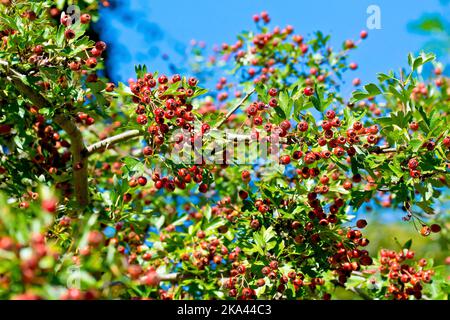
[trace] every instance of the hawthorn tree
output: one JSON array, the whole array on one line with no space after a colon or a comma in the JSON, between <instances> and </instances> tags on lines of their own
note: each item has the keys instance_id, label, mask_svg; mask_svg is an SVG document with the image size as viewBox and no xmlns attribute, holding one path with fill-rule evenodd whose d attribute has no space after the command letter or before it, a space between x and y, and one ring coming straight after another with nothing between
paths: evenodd
<instances>
[{"instance_id":1,"label":"hawthorn tree","mask_svg":"<svg viewBox=\"0 0 450 320\"><path fill-rule=\"evenodd\" d=\"M269 28L270 17L265 11L253 17L257 30L241 33L234 44L224 44L209 59L202 48L194 47L197 74L206 69L205 83L218 83L208 92L194 76L149 72L145 66L136 66L136 78L116 85L101 75L106 42L90 40L86 33L93 17L98 17L96 1L80 1L81 14L70 14L52 6L52 2L4 1L0 5L0 192L0 298L5 299L81 299L132 298L147 299L331 299L339 286L364 299L446 299L448 291L445 266L432 267L432 261L415 257L409 241L396 250L366 251L369 240L362 235L368 221L351 215L365 203L404 209L406 219L424 236L439 232L446 242L445 205L448 198L450 142L449 129L449 82L432 54L408 55L409 69L377 75L379 82L366 85L348 100L340 95L343 73L358 67L348 56L368 34L362 30L359 41L346 40L338 51L329 46L330 37L318 32L308 39L296 33L292 26ZM428 79L421 74L423 64L434 63L434 74Z\"/></svg>"}]
</instances>

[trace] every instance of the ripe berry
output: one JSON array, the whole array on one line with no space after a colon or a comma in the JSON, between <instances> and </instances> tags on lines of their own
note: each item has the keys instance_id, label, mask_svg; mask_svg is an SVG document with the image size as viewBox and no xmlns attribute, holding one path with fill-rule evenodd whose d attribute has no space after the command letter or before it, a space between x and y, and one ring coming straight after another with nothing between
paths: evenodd
<instances>
[{"instance_id":1,"label":"ripe berry","mask_svg":"<svg viewBox=\"0 0 450 320\"><path fill-rule=\"evenodd\" d=\"M363 127L362 123L358 121L356 121L353 125L353 129L357 131L361 130Z\"/></svg>"},{"instance_id":2,"label":"ripe berry","mask_svg":"<svg viewBox=\"0 0 450 320\"><path fill-rule=\"evenodd\" d=\"M56 212L57 206L57 201L54 199L45 199L47 200L43 200L41 204L42 209L50 213L52 213Z\"/></svg>"},{"instance_id":3,"label":"ripe berry","mask_svg":"<svg viewBox=\"0 0 450 320\"><path fill-rule=\"evenodd\" d=\"M96 57L100 57L102 53L103 52L94 47L91 51L92 56Z\"/></svg>"},{"instance_id":4,"label":"ripe berry","mask_svg":"<svg viewBox=\"0 0 450 320\"><path fill-rule=\"evenodd\" d=\"M257 126L260 126L261 125L263 121L262 117L258 116L256 116L253 120L253 124Z\"/></svg>"},{"instance_id":5,"label":"ripe berry","mask_svg":"<svg viewBox=\"0 0 450 320\"><path fill-rule=\"evenodd\" d=\"M249 181L250 179L250 172L246 170L244 170L243 172L242 170L241 176L243 181Z\"/></svg>"},{"instance_id":6,"label":"ripe berry","mask_svg":"<svg viewBox=\"0 0 450 320\"><path fill-rule=\"evenodd\" d=\"M326 113L326 117L331 120L331 119L335 118L335 114L336 115L334 110L328 110Z\"/></svg>"},{"instance_id":7,"label":"ripe berry","mask_svg":"<svg viewBox=\"0 0 450 320\"><path fill-rule=\"evenodd\" d=\"M147 184L147 180L144 176L140 176L137 180L138 184L142 186L145 186Z\"/></svg>"},{"instance_id":8,"label":"ripe berry","mask_svg":"<svg viewBox=\"0 0 450 320\"><path fill-rule=\"evenodd\" d=\"M275 97L277 94L277 89L275 88L270 88L268 92L270 96Z\"/></svg>"},{"instance_id":9,"label":"ripe berry","mask_svg":"<svg viewBox=\"0 0 450 320\"><path fill-rule=\"evenodd\" d=\"M417 161L418 160L413 158L408 161L408 165L409 169L414 170L419 166L419 162Z\"/></svg>"},{"instance_id":10,"label":"ripe berry","mask_svg":"<svg viewBox=\"0 0 450 320\"><path fill-rule=\"evenodd\" d=\"M97 59L95 57L91 57L86 60L86 66L89 68L95 68L97 65Z\"/></svg>"},{"instance_id":11,"label":"ripe berry","mask_svg":"<svg viewBox=\"0 0 450 320\"><path fill-rule=\"evenodd\" d=\"M426 225L425 225L421 228L420 232L422 236L426 236L430 235L431 231L432 231L431 228Z\"/></svg>"},{"instance_id":12,"label":"ripe berry","mask_svg":"<svg viewBox=\"0 0 450 320\"><path fill-rule=\"evenodd\" d=\"M150 271L145 277L145 281L144 281L146 285L154 287L158 286L161 280L160 277L156 271Z\"/></svg>"},{"instance_id":13,"label":"ripe berry","mask_svg":"<svg viewBox=\"0 0 450 320\"><path fill-rule=\"evenodd\" d=\"M278 104L278 102L276 98L271 98L269 101L269 106L274 107L276 107Z\"/></svg>"},{"instance_id":14,"label":"ripe berry","mask_svg":"<svg viewBox=\"0 0 450 320\"><path fill-rule=\"evenodd\" d=\"M189 87L190 86L196 86L197 82L198 82L196 78L192 77L191 76L188 80Z\"/></svg>"},{"instance_id":15,"label":"ripe berry","mask_svg":"<svg viewBox=\"0 0 450 320\"><path fill-rule=\"evenodd\" d=\"M410 123L409 126L411 130L416 131L419 129L419 124L416 122L414 121Z\"/></svg>"},{"instance_id":16,"label":"ripe berry","mask_svg":"<svg viewBox=\"0 0 450 320\"><path fill-rule=\"evenodd\" d=\"M343 188L346 190L350 190L353 186L352 182L347 180L347 182L346 180L343 184Z\"/></svg>"},{"instance_id":17,"label":"ripe berry","mask_svg":"<svg viewBox=\"0 0 450 320\"><path fill-rule=\"evenodd\" d=\"M307 96L312 96L314 93L314 89L311 87L306 87L305 89L304 87L303 93Z\"/></svg>"},{"instance_id":18,"label":"ripe berry","mask_svg":"<svg viewBox=\"0 0 450 320\"><path fill-rule=\"evenodd\" d=\"M158 77L158 81L160 84L164 84L168 82L168 78L164 75L162 75Z\"/></svg>"},{"instance_id":19,"label":"ripe berry","mask_svg":"<svg viewBox=\"0 0 450 320\"><path fill-rule=\"evenodd\" d=\"M435 147L435 142L433 141L429 141L424 144L424 145L428 151L433 151Z\"/></svg>"},{"instance_id":20,"label":"ripe berry","mask_svg":"<svg viewBox=\"0 0 450 320\"><path fill-rule=\"evenodd\" d=\"M206 193L208 190L208 185L203 183L201 185L200 183L199 190L201 193Z\"/></svg>"},{"instance_id":21,"label":"ripe berry","mask_svg":"<svg viewBox=\"0 0 450 320\"><path fill-rule=\"evenodd\" d=\"M305 121L301 121L298 125L297 127L299 131L303 132L307 131L309 126L307 122Z\"/></svg>"},{"instance_id":22,"label":"ripe berry","mask_svg":"<svg viewBox=\"0 0 450 320\"><path fill-rule=\"evenodd\" d=\"M238 193L239 197L243 200L247 199L248 197L248 192L243 190L240 190Z\"/></svg>"},{"instance_id":23,"label":"ripe berry","mask_svg":"<svg viewBox=\"0 0 450 320\"><path fill-rule=\"evenodd\" d=\"M43 52L43 47L42 45L38 45L33 48L33 52L38 55L41 55Z\"/></svg>"},{"instance_id":24,"label":"ripe berry","mask_svg":"<svg viewBox=\"0 0 450 320\"><path fill-rule=\"evenodd\" d=\"M361 219L357 221L356 226L361 229L366 227L367 225L367 221L363 219Z\"/></svg>"},{"instance_id":25,"label":"ripe berry","mask_svg":"<svg viewBox=\"0 0 450 320\"><path fill-rule=\"evenodd\" d=\"M360 38L362 39L366 39L368 35L368 32L366 30L362 30L360 33Z\"/></svg>"},{"instance_id":26,"label":"ripe berry","mask_svg":"<svg viewBox=\"0 0 450 320\"><path fill-rule=\"evenodd\" d=\"M278 262L274 260L273 260L269 263L269 267L273 270L277 270L278 268Z\"/></svg>"},{"instance_id":27,"label":"ripe berry","mask_svg":"<svg viewBox=\"0 0 450 320\"><path fill-rule=\"evenodd\" d=\"M79 71L81 67L81 64L78 62L72 61L74 62L70 62L69 64L69 68L73 71Z\"/></svg>"},{"instance_id":28,"label":"ripe berry","mask_svg":"<svg viewBox=\"0 0 450 320\"><path fill-rule=\"evenodd\" d=\"M147 116L145 115L138 115L137 119L137 123L141 125L143 125L147 124Z\"/></svg>"},{"instance_id":29,"label":"ripe berry","mask_svg":"<svg viewBox=\"0 0 450 320\"><path fill-rule=\"evenodd\" d=\"M291 123L287 120L285 120L281 122L280 125L280 126L282 129L287 131L288 130L291 128Z\"/></svg>"},{"instance_id":30,"label":"ripe berry","mask_svg":"<svg viewBox=\"0 0 450 320\"><path fill-rule=\"evenodd\" d=\"M259 229L260 225L260 224L259 220L255 219L253 219L250 224L251 228L256 230Z\"/></svg>"},{"instance_id":31,"label":"ripe berry","mask_svg":"<svg viewBox=\"0 0 450 320\"><path fill-rule=\"evenodd\" d=\"M107 47L106 43L103 41L98 41L97 43L96 41L95 48L100 51L105 51Z\"/></svg>"},{"instance_id":32,"label":"ripe berry","mask_svg":"<svg viewBox=\"0 0 450 320\"><path fill-rule=\"evenodd\" d=\"M303 152L298 150L296 151L294 151L293 156L293 157L295 160L299 160L303 155Z\"/></svg>"},{"instance_id":33,"label":"ripe berry","mask_svg":"<svg viewBox=\"0 0 450 320\"><path fill-rule=\"evenodd\" d=\"M74 39L76 35L74 31L71 29L67 29L64 34L65 38L69 40Z\"/></svg>"},{"instance_id":34,"label":"ripe berry","mask_svg":"<svg viewBox=\"0 0 450 320\"><path fill-rule=\"evenodd\" d=\"M448 148L450 148L450 136L448 136L444 138L443 141L443 145Z\"/></svg>"},{"instance_id":35,"label":"ripe berry","mask_svg":"<svg viewBox=\"0 0 450 320\"><path fill-rule=\"evenodd\" d=\"M105 91L108 92L113 92L115 88L115 84L111 82L109 83L107 83L106 86Z\"/></svg>"},{"instance_id":36,"label":"ripe berry","mask_svg":"<svg viewBox=\"0 0 450 320\"><path fill-rule=\"evenodd\" d=\"M430 227L431 232L436 233L440 232L441 230L441 226L437 224L432 224Z\"/></svg>"},{"instance_id":37,"label":"ripe berry","mask_svg":"<svg viewBox=\"0 0 450 320\"><path fill-rule=\"evenodd\" d=\"M420 172L419 170L410 170L410 176L413 178L420 178L421 173Z\"/></svg>"},{"instance_id":38,"label":"ripe berry","mask_svg":"<svg viewBox=\"0 0 450 320\"><path fill-rule=\"evenodd\" d=\"M20 201L19 208L24 209L30 208L29 207L29 202L25 201L21 202Z\"/></svg>"},{"instance_id":39,"label":"ripe berry","mask_svg":"<svg viewBox=\"0 0 450 320\"><path fill-rule=\"evenodd\" d=\"M280 157L280 163L284 165L288 165L289 164L291 160L289 155L284 155Z\"/></svg>"},{"instance_id":40,"label":"ripe berry","mask_svg":"<svg viewBox=\"0 0 450 320\"><path fill-rule=\"evenodd\" d=\"M80 22L83 24L88 24L91 20L91 16L88 14L82 14L80 17Z\"/></svg>"}]
</instances>

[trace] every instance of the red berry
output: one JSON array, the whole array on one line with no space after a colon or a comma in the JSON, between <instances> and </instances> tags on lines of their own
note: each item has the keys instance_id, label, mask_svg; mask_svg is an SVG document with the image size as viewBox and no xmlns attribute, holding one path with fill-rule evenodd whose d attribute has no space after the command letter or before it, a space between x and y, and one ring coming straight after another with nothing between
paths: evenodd
<instances>
[{"instance_id":1,"label":"red berry","mask_svg":"<svg viewBox=\"0 0 450 320\"><path fill-rule=\"evenodd\" d=\"M256 116L255 118L254 116L253 123L255 126L259 126L261 125L263 121L262 117L258 116Z\"/></svg>"},{"instance_id":2,"label":"red berry","mask_svg":"<svg viewBox=\"0 0 450 320\"><path fill-rule=\"evenodd\" d=\"M202 193L206 193L208 190L208 185L203 183L199 186L199 191Z\"/></svg>"},{"instance_id":3,"label":"red berry","mask_svg":"<svg viewBox=\"0 0 450 320\"><path fill-rule=\"evenodd\" d=\"M196 78L192 77L191 76L188 80L189 87L190 86L196 86L196 85L198 81Z\"/></svg>"},{"instance_id":4,"label":"red berry","mask_svg":"<svg viewBox=\"0 0 450 320\"><path fill-rule=\"evenodd\" d=\"M303 132L307 131L309 126L307 122L305 121L301 121L298 125L297 127L299 131Z\"/></svg>"},{"instance_id":5,"label":"red berry","mask_svg":"<svg viewBox=\"0 0 450 320\"><path fill-rule=\"evenodd\" d=\"M411 130L416 131L419 129L419 124L416 122L414 121L410 123L409 126Z\"/></svg>"},{"instance_id":6,"label":"red berry","mask_svg":"<svg viewBox=\"0 0 450 320\"><path fill-rule=\"evenodd\" d=\"M305 89L304 87L303 93L307 96L312 96L314 93L314 89L311 87L306 87Z\"/></svg>"},{"instance_id":7,"label":"red berry","mask_svg":"<svg viewBox=\"0 0 450 320\"><path fill-rule=\"evenodd\" d=\"M160 84L164 84L168 82L168 78L164 75L162 75L158 77L158 81Z\"/></svg>"},{"instance_id":8,"label":"red berry","mask_svg":"<svg viewBox=\"0 0 450 320\"><path fill-rule=\"evenodd\" d=\"M238 192L240 198L244 200L248 198L248 192L243 190L240 190L239 193Z\"/></svg>"},{"instance_id":9,"label":"red berry","mask_svg":"<svg viewBox=\"0 0 450 320\"><path fill-rule=\"evenodd\" d=\"M75 33L72 29L67 29L64 34L66 39L70 40L75 38L76 34Z\"/></svg>"},{"instance_id":10,"label":"red berry","mask_svg":"<svg viewBox=\"0 0 450 320\"><path fill-rule=\"evenodd\" d=\"M353 62L349 64L349 68L352 70L356 70L358 66L356 63Z\"/></svg>"},{"instance_id":11,"label":"red berry","mask_svg":"<svg viewBox=\"0 0 450 320\"><path fill-rule=\"evenodd\" d=\"M137 119L137 123L141 125L143 125L147 124L147 116L145 115L138 115Z\"/></svg>"},{"instance_id":12,"label":"red berry","mask_svg":"<svg viewBox=\"0 0 450 320\"><path fill-rule=\"evenodd\" d=\"M250 179L250 172L246 170L243 170L241 174L242 180L247 181L251 180Z\"/></svg>"},{"instance_id":13,"label":"red berry","mask_svg":"<svg viewBox=\"0 0 450 320\"><path fill-rule=\"evenodd\" d=\"M360 38L362 39L366 39L368 35L368 32L366 30L362 30L360 33Z\"/></svg>"},{"instance_id":14,"label":"red berry","mask_svg":"<svg viewBox=\"0 0 450 320\"><path fill-rule=\"evenodd\" d=\"M418 160L413 158L408 161L408 165L409 169L414 170L419 166L419 162L417 161Z\"/></svg>"},{"instance_id":15,"label":"red berry","mask_svg":"<svg viewBox=\"0 0 450 320\"><path fill-rule=\"evenodd\" d=\"M149 286L155 287L158 286L161 280L160 277L156 271L150 271L145 277L145 284Z\"/></svg>"},{"instance_id":16,"label":"red berry","mask_svg":"<svg viewBox=\"0 0 450 320\"><path fill-rule=\"evenodd\" d=\"M83 24L88 24L91 20L91 16L88 14L82 14L80 18L80 22Z\"/></svg>"},{"instance_id":17,"label":"red berry","mask_svg":"<svg viewBox=\"0 0 450 320\"><path fill-rule=\"evenodd\" d=\"M357 221L356 226L361 229L366 227L367 225L367 221L363 219L361 219Z\"/></svg>"},{"instance_id":18,"label":"red berry","mask_svg":"<svg viewBox=\"0 0 450 320\"><path fill-rule=\"evenodd\" d=\"M271 98L269 101L269 106L274 107L276 107L278 104L278 102L276 98Z\"/></svg>"},{"instance_id":19,"label":"red berry","mask_svg":"<svg viewBox=\"0 0 450 320\"><path fill-rule=\"evenodd\" d=\"M52 213L56 212L57 206L57 201L54 199L47 199L43 200L41 205L42 209L50 213Z\"/></svg>"},{"instance_id":20,"label":"red berry","mask_svg":"<svg viewBox=\"0 0 450 320\"><path fill-rule=\"evenodd\" d=\"M43 47L42 45L38 45L34 47L33 52L38 55L41 55L43 52Z\"/></svg>"},{"instance_id":21,"label":"red berry","mask_svg":"<svg viewBox=\"0 0 450 320\"><path fill-rule=\"evenodd\" d=\"M432 231L431 228L426 225L425 225L421 228L420 232L422 236L426 236L430 235L431 231Z\"/></svg>"},{"instance_id":22,"label":"red berry","mask_svg":"<svg viewBox=\"0 0 450 320\"><path fill-rule=\"evenodd\" d=\"M334 110L328 110L326 113L326 117L331 120L331 119L335 118L335 114L336 115Z\"/></svg>"},{"instance_id":23,"label":"red berry","mask_svg":"<svg viewBox=\"0 0 450 320\"><path fill-rule=\"evenodd\" d=\"M350 190L353 186L352 182L347 180L347 182L346 180L343 184L343 188L346 190Z\"/></svg>"},{"instance_id":24,"label":"red berry","mask_svg":"<svg viewBox=\"0 0 450 320\"><path fill-rule=\"evenodd\" d=\"M138 184L142 186L145 186L147 184L147 180L144 176L140 176L137 180Z\"/></svg>"},{"instance_id":25,"label":"red berry","mask_svg":"<svg viewBox=\"0 0 450 320\"><path fill-rule=\"evenodd\" d=\"M95 57L91 57L86 60L86 66L89 68L95 68L97 65L97 59Z\"/></svg>"},{"instance_id":26,"label":"red berry","mask_svg":"<svg viewBox=\"0 0 450 320\"><path fill-rule=\"evenodd\" d=\"M432 224L430 227L431 232L436 233L440 232L441 230L441 226L437 224Z\"/></svg>"},{"instance_id":27,"label":"red berry","mask_svg":"<svg viewBox=\"0 0 450 320\"><path fill-rule=\"evenodd\" d=\"M290 129L291 127L291 123L287 120L285 120L281 122L280 125L281 128L286 131Z\"/></svg>"},{"instance_id":28,"label":"red berry","mask_svg":"<svg viewBox=\"0 0 450 320\"><path fill-rule=\"evenodd\" d=\"M280 163L284 165L288 165L289 164L291 160L289 155L284 155L280 157Z\"/></svg>"}]
</instances>

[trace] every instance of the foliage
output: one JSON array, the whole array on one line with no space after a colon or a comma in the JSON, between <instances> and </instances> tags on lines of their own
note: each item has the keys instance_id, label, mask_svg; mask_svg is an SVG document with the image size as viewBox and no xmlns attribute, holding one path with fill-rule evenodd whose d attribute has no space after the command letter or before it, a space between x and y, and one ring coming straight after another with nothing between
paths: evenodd
<instances>
[{"instance_id":1,"label":"foliage","mask_svg":"<svg viewBox=\"0 0 450 320\"><path fill-rule=\"evenodd\" d=\"M342 74L357 67L347 56L361 41L346 40L337 53L329 45L329 37L318 31L310 40L294 33L293 26L269 29L267 12L254 17L258 31L241 33L234 44L222 44L218 68L212 63L213 75L224 69L231 72L219 78L216 90L202 89L196 77L150 73L145 66L136 66L136 80L115 85L102 77L104 42L94 42L85 34L91 20L82 15L75 22L63 12L58 22L51 17L51 1L32 2L16 1L0 5L0 31L2 38L0 57L0 190L0 250L1 298L88 299L92 298L229 299L330 299L336 288L344 288L365 298L407 299L412 298L445 299L448 294L445 269L414 261L409 243L398 253L383 250L379 259L365 249L370 241L361 233L367 222L361 219L353 223L352 213L368 202L405 210L404 220L412 221L424 236L439 232L445 224L435 204L447 194L450 153L448 79L440 75L430 81L421 78L421 69L425 63L435 63L433 54L409 55L410 70L378 75L379 83L368 84L354 92L349 102L339 95ZM244 146L268 146L269 153L241 161L252 152L244 148L232 157L224 147L244 141ZM224 135L223 127L235 130ZM180 162L180 156L194 156Z\"/></svg>"}]
</instances>

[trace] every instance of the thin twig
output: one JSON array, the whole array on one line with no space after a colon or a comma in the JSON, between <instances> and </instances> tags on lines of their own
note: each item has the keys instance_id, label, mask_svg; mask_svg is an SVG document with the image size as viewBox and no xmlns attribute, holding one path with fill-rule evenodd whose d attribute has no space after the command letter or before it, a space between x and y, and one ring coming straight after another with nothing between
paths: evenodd
<instances>
[{"instance_id":1,"label":"thin twig","mask_svg":"<svg viewBox=\"0 0 450 320\"><path fill-rule=\"evenodd\" d=\"M217 129L223 125L231 116L234 112L242 106L255 91L255 89L253 89L248 93L247 93L241 101L229 111L226 115L215 127L215 129Z\"/></svg>"},{"instance_id":2,"label":"thin twig","mask_svg":"<svg viewBox=\"0 0 450 320\"><path fill-rule=\"evenodd\" d=\"M86 154L87 156L91 155L96 152L105 150L113 146L118 143L129 140L133 138L138 137L142 135L141 131L137 130L129 130L114 136L106 138L87 147L86 150Z\"/></svg>"}]
</instances>

